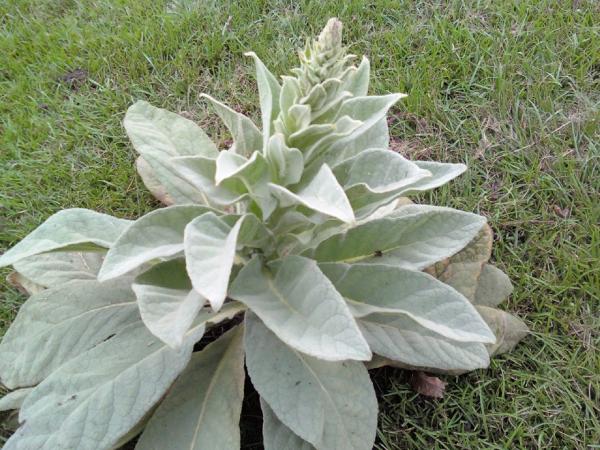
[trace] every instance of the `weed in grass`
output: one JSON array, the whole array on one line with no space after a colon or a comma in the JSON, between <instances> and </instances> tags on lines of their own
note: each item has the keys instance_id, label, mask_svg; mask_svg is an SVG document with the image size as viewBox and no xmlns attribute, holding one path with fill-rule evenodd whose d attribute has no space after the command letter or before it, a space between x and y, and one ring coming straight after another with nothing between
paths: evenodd
<instances>
[{"instance_id":1,"label":"weed in grass","mask_svg":"<svg viewBox=\"0 0 600 450\"><path fill-rule=\"evenodd\" d=\"M157 206L134 173L133 154L120 123L126 108L136 98L189 115L224 140L227 134L208 119L204 105L197 98L201 90L233 101L236 107L256 117L252 62L240 56L251 47L275 73L291 65L292 50L321 28L328 17L337 15L344 21L353 52L369 54L373 69L372 93L408 92L391 125L398 149L412 158L467 162L470 171L452 185L423 198L431 203L475 211L488 216L495 232L494 263L508 272L516 287L507 307L525 318L534 333L511 354L493 362L490 369L455 378L449 376L444 400L426 400L411 391L402 372L384 368L377 376L381 407L378 448L584 448L600 442L600 226L600 95L600 9L595 1L531 1L348 1L303 2L267 1L229 2L189 1L188 7L167 11L167 6L176 2L47 0L39 1L7 0L0 4L0 246L7 249L52 213L67 207L85 207L125 217L136 217ZM5 330L23 300L11 287L1 285L0 330ZM63 78L78 69L88 74L75 88Z\"/></svg>"}]
</instances>

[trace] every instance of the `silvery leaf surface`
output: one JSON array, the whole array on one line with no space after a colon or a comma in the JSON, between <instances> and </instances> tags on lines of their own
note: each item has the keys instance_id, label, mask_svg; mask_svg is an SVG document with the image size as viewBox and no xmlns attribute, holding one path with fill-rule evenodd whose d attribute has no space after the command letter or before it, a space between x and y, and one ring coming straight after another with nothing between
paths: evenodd
<instances>
[{"instance_id":1,"label":"silvery leaf surface","mask_svg":"<svg viewBox=\"0 0 600 450\"><path fill-rule=\"evenodd\" d=\"M358 97L366 96L368 92L370 73L370 64L369 59L363 56L360 64L356 70L352 71L351 75L345 78L342 89L349 92Z\"/></svg>"},{"instance_id":2,"label":"silvery leaf surface","mask_svg":"<svg viewBox=\"0 0 600 450\"><path fill-rule=\"evenodd\" d=\"M85 209L74 208L60 211L54 214L17 244L0 256L0 267L10 265L22 259L42 253L61 250L66 251L87 251L102 250L110 247L116 241L119 236L132 222L128 220L116 218L108 215Z\"/></svg>"},{"instance_id":3,"label":"silvery leaf surface","mask_svg":"<svg viewBox=\"0 0 600 450\"><path fill-rule=\"evenodd\" d=\"M216 146L197 124L177 114L155 107L144 101L138 101L129 108L123 122L125 128L133 146L151 168L154 176L164 187L169 196L177 203L206 203L206 197L181 179L171 166L169 162L170 158L181 156L202 156L214 159L218 153Z\"/></svg>"},{"instance_id":4,"label":"silvery leaf surface","mask_svg":"<svg viewBox=\"0 0 600 450\"><path fill-rule=\"evenodd\" d=\"M96 279L104 258L104 252L50 252L37 255L17 261L14 265L15 270L26 277L33 282L46 287L53 287L76 279L87 280L92 280Z\"/></svg>"},{"instance_id":5,"label":"silvery leaf surface","mask_svg":"<svg viewBox=\"0 0 600 450\"><path fill-rule=\"evenodd\" d=\"M334 174L345 190L360 186L366 191L376 194L383 194L398 190L432 174L428 171L420 168L414 163L408 160L399 154L386 149L368 149L353 158L347 160L333 169Z\"/></svg>"},{"instance_id":6,"label":"silvery leaf surface","mask_svg":"<svg viewBox=\"0 0 600 450\"><path fill-rule=\"evenodd\" d=\"M10 392L3 396L0 400L0 412L20 409L26 397L31 393L34 388L32 386L27 388L21 388Z\"/></svg>"},{"instance_id":7,"label":"silvery leaf surface","mask_svg":"<svg viewBox=\"0 0 600 450\"><path fill-rule=\"evenodd\" d=\"M425 273L409 270L394 266L370 264L330 264L324 263L319 266L347 302L355 317L364 317L374 313L404 314L422 326L445 337L456 341L491 343L495 342L495 336L470 302L456 290Z\"/></svg>"},{"instance_id":8,"label":"silvery leaf surface","mask_svg":"<svg viewBox=\"0 0 600 450\"><path fill-rule=\"evenodd\" d=\"M95 280L75 280L41 292L30 297L24 304L0 343L0 380L9 388L31 386L40 382L60 366L116 333L133 322L140 321L134 294L130 287L131 279L121 279L107 283L100 283Z\"/></svg>"},{"instance_id":9,"label":"silvery leaf surface","mask_svg":"<svg viewBox=\"0 0 600 450\"><path fill-rule=\"evenodd\" d=\"M191 326L198 313L205 303L206 299L193 289L186 271L185 262L182 258L159 263L136 277L132 286L133 291L135 292L142 320L152 333L172 348L177 349L182 345L186 333Z\"/></svg>"},{"instance_id":10,"label":"silvery leaf surface","mask_svg":"<svg viewBox=\"0 0 600 450\"><path fill-rule=\"evenodd\" d=\"M271 194L268 185L271 180L271 171L268 163L262 153L255 151L249 159L243 157L230 151L225 150L221 152L216 161L215 181L218 186L222 184L233 183L237 180L241 181L250 197L257 203L261 210L262 216L266 221L276 207L277 203L275 199Z\"/></svg>"},{"instance_id":11,"label":"silvery leaf surface","mask_svg":"<svg viewBox=\"0 0 600 450\"><path fill-rule=\"evenodd\" d=\"M270 184L273 194L279 199L281 207L289 206L299 204L329 216L334 217L344 222L354 222L354 214L350 204L346 195L328 166L324 164L317 173L311 180L294 192L275 184Z\"/></svg>"},{"instance_id":12,"label":"silvery leaf surface","mask_svg":"<svg viewBox=\"0 0 600 450\"><path fill-rule=\"evenodd\" d=\"M32 391L27 397L21 408L19 418L21 426L4 446L4 450L28 450L34 448L41 450L71 449L86 450L108 450L114 447L145 415L161 398L189 361L194 344L199 340L203 332L203 326L191 331L181 349L175 352L153 336L139 320L115 336L62 365Z\"/></svg>"},{"instance_id":13,"label":"silvery leaf surface","mask_svg":"<svg viewBox=\"0 0 600 450\"><path fill-rule=\"evenodd\" d=\"M204 206L196 205L174 205L153 211L136 220L126 231L122 233L107 253L98 276L100 282L112 279L127 273L154 259L172 257L184 251L184 229L193 219L213 209Z\"/></svg>"},{"instance_id":14,"label":"silvery leaf surface","mask_svg":"<svg viewBox=\"0 0 600 450\"><path fill-rule=\"evenodd\" d=\"M302 353L285 344L254 314L247 312L245 342L247 368L253 385L281 422L294 433L317 448L324 450L342 449L351 450L371 450L374 444L377 422L377 402L372 384L364 364L356 361L325 361Z\"/></svg>"},{"instance_id":15,"label":"silvery leaf surface","mask_svg":"<svg viewBox=\"0 0 600 450\"><path fill-rule=\"evenodd\" d=\"M243 326L237 326L210 344L201 351L193 354L190 362L178 378L147 424L136 446L136 450L205 450L240 449L240 437L239 422L243 399L245 374L244 365Z\"/></svg>"},{"instance_id":16,"label":"silvery leaf surface","mask_svg":"<svg viewBox=\"0 0 600 450\"><path fill-rule=\"evenodd\" d=\"M336 291L334 286L313 261L299 256L289 256L281 260L277 266L270 269L263 267L260 258L255 258L242 269L233 282L229 294L233 298L245 304L260 317L265 324L284 342L294 348L312 356L331 361L339 361L348 359L367 360L371 357L370 351L341 295Z\"/></svg>"},{"instance_id":17,"label":"silvery leaf surface","mask_svg":"<svg viewBox=\"0 0 600 450\"><path fill-rule=\"evenodd\" d=\"M363 151L370 148L389 148L389 131L387 123L387 119L385 115L373 123L369 122L364 126L358 127L349 134L334 142L330 146L320 157L314 160L311 166L318 166L325 163L333 167L342 162L357 155Z\"/></svg>"},{"instance_id":18,"label":"silvery leaf surface","mask_svg":"<svg viewBox=\"0 0 600 450\"><path fill-rule=\"evenodd\" d=\"M471 370L488 367L489 363L489 357L485 345L479 342L465 342L453 341L425 328L404 314L391 314L375 313L362 318L358 319L359 325L370 346L373 353L413 366L424 367L446 370Z\"/></svg>"},{"instance_id":19,"label":"silvery leaf surface","mask_svg":"<svg viewBox=\"0 0 600 450\"><path fill-rule=\"evenodd\" d=\"M161 182L156 172L152 167L142 156L137 156L135 164L136 170L146 187L155 198L165 206L169 206L175 204L176 202L173 196L167 192L166 186Z\"/></svg>"},{"instance_id":20,"label":"silvery leaf surface","mask_svg":"<svg viewBox=\"0 0 600 450\"><path fill-rule=\"evenodd\" d=\"M275 180L280 184L284 186L296 183L300 181L303 172L304 164L302 153L297 148L291 148L286 145L284 136L280 133L277 133L270 138L267 146L266 157L273 171Z\"/></svg>"},{"instance_id":21,"label":"silvery leaf surface","mask_svg":"<svg viewBox=\"0 0 600 450\"><path fill-rule=\"evenodd\" d=\"M332 236L318 244L315 248L307 250L303 254L320 262L362 262L378 264L388 264L414 270L420 270L435 262L453 255L466 246L486 222L486 218L474 214L448 208L416 205L409 205L400 208L392 215L363 223Z\"/></svg>"},{"instance_id":22,"label":"silvery leaf surface","mask_svg":"<svg viewBox=\"0 0 600 450\"><path fill-rule=\"evenodd\" d=\"M248 52L244 54L253 58L256 66L256 76L259 94L260 105L261 105L263 144L266 147L268 140L273 133L272 128L272 122L274 122L279 114L280 109L280 105L279 101L281 93L281 87L275 76L270 72L254 52Z\"/></svg>"},{"instance_id":23,"label":"silvery leaf surface","mask_svg":"<svg viewBox=\"0 0 600 450\"><path fill-rule=\"evenodd\" d=\"M197 124L179 115L163 109L155 107L144 101L138 101L128 108L124 121L124 126L136 150L143 156L149 154L158 157L190 156L195 155L215 158L219 152L216 146Z\"/></svg>"},{"instance_id":24,"label":"silvery leaf surface","mask_svg":"<svg viewBox=\"0 0 600 450\"><path fill-rule=\"evenodd\" d=\"M316 450L311 444L301 438L293 432L282 422L278 418L266 401L261 398L260 403L263 416L263 426L262 430L263 436L263 445L265 450Z\"/></svg>"},{"instance_id":25,"label":"silvery leaf surface","mask_svg":"<svg viewBox=\"0 0 600 450\"><path fill-rule=\"evenodd\" d=\"M178 157L164 156L157 156L153 154L146 154L143 159L149 166L157 181L163 186L168 199L172 200L172 204L189 204L210 205L209 198L205 192L186 179L172 164L172 160ZM197 158L205 158L202 155ZM192 156L189 158L196 158Z\"/></svg>"},{"instance_id":26,"label":"silvery leaf surface","mask_svg":"<svg viewBox=\"0 0 600 450\"><path fill-rule=\"evenodd\" d=\"M227 206L240 201L247 195L247 190L243 183L239 180L226 180L217 185L215 181L216 177L216 159L213 159L200 156L178 157L172 158L168 161L177 173L197 190L205 194L211 205Z\"/></svg>"}]
</instances>

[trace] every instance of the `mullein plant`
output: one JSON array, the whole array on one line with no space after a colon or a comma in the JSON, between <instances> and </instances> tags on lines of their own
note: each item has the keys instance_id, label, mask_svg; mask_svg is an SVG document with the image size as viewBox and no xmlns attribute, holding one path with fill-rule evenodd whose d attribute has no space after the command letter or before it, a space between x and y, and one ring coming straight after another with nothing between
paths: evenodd
<instances>
[{"instance_id":1,"label":"mullein plant","mask_svg":"<svg viewBox=\"0 0 600 450\"><path fill-rule=\"evenodd\" d=\"M368 368L386 365L445 373L459 373L489 366L490 356L511 349L528 331L521 320L496 308L513 289L506 275L488 263L493 239L485 217L445 207L413 204L408 196L438 187L466 171L463 164L411 161L390 150L386 113L404 94L367 95L370 66L366 57L356 67L342 44L342 24L332 18L319 36L300 52L300 66L278 80L253 52L263 125L261 131L250 119L204 94L233 137L232 147L220 150L196 123L140 100L129 108L123 123L139 156L137 166L148 188L168 205L132 221L78 208L58 212L0 257L0 266L14 265L12 279L32 293L0 343L0 380L11 392L0 400L0 410L18 409L18 428L4 445L5 450L114 449L139 435L135 449L240 449L239 423L246 369L262 405L264 449L371 450L375 441L378 407ZM204 347L198 341L212 328L213 341Z\"/></svg>"}]
</instances>

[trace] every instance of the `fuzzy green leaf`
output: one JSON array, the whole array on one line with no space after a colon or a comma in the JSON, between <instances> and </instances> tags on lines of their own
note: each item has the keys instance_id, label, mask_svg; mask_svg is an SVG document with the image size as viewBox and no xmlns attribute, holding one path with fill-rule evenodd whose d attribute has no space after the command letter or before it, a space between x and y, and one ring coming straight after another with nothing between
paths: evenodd
<instances>
[{"instance_id":1,"label":"fuzzy green leaf","mask_svg":"<svg viewBox=\"0 0 600 450\"><path fill-rule=\"evenodd\" d=\"M364 55L360 64L356 70L352 72L352 73L343 84L342 89L351 93L357 97L367 96L370 77L370 62Z\"/></svg>"},{"instance_id":2,"label":"fuzzy green leaf","mask_svg":"<svg viewBox=\"0 0 600 450\"><path fill-rule=\"evenodd\" d=\"M267 147L266 157L273 171L275 180L280 184L285 186L290 184L294 184L300 181L303 172L304 164L302 152L295 148L290 148L286 145L284 136L280 133L276 133L269 140Z\"/></svg>"},{"instance_id":3,"label":"fuzzy green leaf","mask_svg":"<svg viewBox=\"0 0 600 450\"><path fill-rule=\"evenodd\" d=\"M365 191L383 194L398 190L418 180L431 175L429 171L421 169L415 164L398 154L387 149L369 149L335 167L333 171L340 184L346 189L361 186Z\"/></svg>"},{"instance_id":4,"label":"fuzzy green leaf","mask_svg":"<svg viewBox=\"0 0 600 450\"><path fill-rule=\"evenodd\" d=\"M423 170L427 170L432 174L428 177L425 177L411 184L407 190L405 195L412 193L416 193L433 189L443 185L465 172L467 167L463 164L442 163L431 161L415 161L414 163Z\"/></svg>"},{"instance_id":5,"label":"fuzzy green leaf","mask_svg":"<svg viewBox=\"0 0 600 450\"><path fill-rule=\"evenodd\" d=\"M260 153L256 152L248 159L229 151L222 151L217 159L216 164L215 181L217 185L234 182L234 180L239 180L243 183L245 190L250 196L259 206L262 212L262 216L266 220L277 206L277 202L272 196L269 190L268 183L270 180L270 168L264 156Z\"/></svg>"},{"instance_id":6,"label":"fuzzy green leaf","mask_svg":"<svg viewBox=\"0 0 600 450\"><path fill-rule=\"evenodd\" d=\"M349 134L332 143L327 152L323 153L320 158L316 158L312 165L318 165L324 163L328 164L332 167L347 159L354 157L363 151L370 148L389 148L389 132L387 122L385 115L373 123L369 122L365 125L358 127Z\"/></svg>"},{"instance_id":7,"label":"fuzzy green leaf","mask_svg":"<svg viewBox=\"0 0 600 450\"><path fill-rule=\"evenodd\" d=\"M17 261L14 265L15 270L26 277L33 282L45 287L53 287L76 279L87 280L95 280L102 264L104 256L103 252L51 252L33 256Z\"/></svg>"},{"instance_id":8,"label":"fuzzy green leaf","mask_svg":"<svg viewBox=\"0 0 600 450\"><path fill-rule=\"evenodd\" d=\"M25 302L0 344L0 379L7 387L12 388L35 385L41 381L61 365L119 331L130 323L140 320L134 295L130 287L131 280L120 280L107 283L100 283L94 280L75 280L32 296Z\"/></svg>"},{"instance_id":9,"label":"fuzzy green leaf","mask_svg":"<svg viewBox=\"0 0 600 450\"><path fill-rule=\"evenodd\" d=\"M281 87L275 77L266 67L254 52L248 52L244 54L253 58L256 66L256 77L258 88L261 108L264 145L266 147L268 140L272 133L271 124L278 117L280 109L279 102Z\"/></svg>"},{"instance_id":10,"label":"fuzzy green leaf","mask_svg":"<svg viewBox=\"0 0 600 450\"><path fill-rule=\"evenodd\" d=\"M123 124L133 145L142 156L151 155L155 157L171 157L189 155L195 155L215 158L219 152L215 145L199 126L193 122L179 115L163 109L155 107L144 101L138 101L128 108Z\"/></svg>"},{"instance_id":11,"label":"fuzzy green leaf","mask_svg":"<svg viewBox=\"0 0 600 450\"><path fill-rule=\"evenodd\" d=\"M205 450L240 449L239 421L244 390L244 366L243 327L238 326L210 344L200 352L194 354L189 364L179 377L148 423L136 446L136 450Z\"/></svg>"},{"instance_id":12,"label":"fuzzy green leaf","mask_svg":"<svg viewBox=\"0 0 600 450\"><path fill-rule=\"evenodd\" d=\"M184 180L180 178L169 162L170 158L187 155L214 158L219 154L216 146L197 124L191 121L171 112L155 107L144 101L138 101L128 109L123 124L134 147L152 169L153 175L160 184L164 186L167 194L177 203L190 203L195 202L206 204L206 199L203 194L195 189Z\"/></svg>"},{"instance_id":13,"label":"fuzzy green leaf","mask_svg":"<svg viewBox=\"0 0 600 450\"><path fill-rule=\"evenodd\" d=\"M137 157L135 163L136 170L144 184L153 196L165 206L175 205L176 201L173 195L169 194L166 187L159 178L156 172L148 162L141 156Z\"/></svg>"},{"instance_id":14,"label":"fuzzy green leaf","mask_svg":"<svg viewBox=\"0 0 600 450\"><path fill-rule=\"evenodd\" d=\"M435 262L452 255L468 244L485 223L485 218L474 214L448 208L413 205L408 205L397 210L396 217L389 216L361 224L333 236L318 244L316 248L305 251L304 254L313 258L320 262L360 262L394 265L408 269L419 270Z\"/></svg>"},{"instance_id":15,"label":"fuzzy green leaf","mask_svg":"<svg viewBox=\"0 0 600 450\"><path fill-rule=\"evenodd\" d=\"M34 388L21 388L8 393L1 398L0 399L0 412L20 409L25 399Z\"/></svg>"},{"instance_id":16,"label":"fuzzy green leaf","mask_svg":"<svg viewBox=\"0 0 600 450\"><path fill-rule=\"evenodd\" d=\"M54 450L58 448L86 450L110 449L135 426L164 394L189 361L194 344L202 336L203 326L189 333L184 346L176 352L152 336L141 322L137 322L110 339L64 364L34 389L27 397L20 412L21 426L5 445L4 450L24 450L34 448L41 450Z\"/></svg>"},{"instance_id":17,"label":"fuzzy green leaf","mask_svg":"<svg viewBox=\"0 0 600 450\"><path fill-rule=\"evenodd\" d=\"M165 156L157 157L151 154L145 154L144 159L150 167L157 180L164 188L169 199L172 199L173 204L192 204L209 205L209 201L206 193L191 183L175 169L172 163L173 158Z\"/></svg>"},{"instance_id":18,"label":"fuzzy green leaf","mask_svg":"<svg viewBox=\"0 0 600 450\"><path fill-rule=\"evenodd\" d=\"M135 221L117 240L107 253L98 277L99 281L106 281L127 273L154 259L173 257L183 252L184 248L184 229L193 219L211 210L211 208L197 205L175 205L153 211Z\"/></svg>"},{"instance_id":19,"label":"fuzzy green leaf","mask_svg":"<svg viewBox=\"0 0 600 450\"><path fill-rule=\"evenodd\" d=\"M313 261L299 256L290 256L285 258L271 271L263 267L259 258L255 258L242 269L232 284L229 295L233 298L249 306L280 339L292 347L305 353L325 360L336 361L349 359L360 360L368 360L372 355L342 297Z\"/></svg>"},{"instance_id":20,"label":"fuzzy green leaf","mask_svg":"<svg viewBox=\"0 0 600 450\"><path fill-rule=\"evenodd\" d=\"M244 218L238 220L233 227L210 211L195 219L186 226L184 239L186 263L188 273L195 290L207 299L215 311L219 311L225 300L230 276L235 256L238 236Z\"/></svg>"},{"instance_id":21,"label":"fuzzy green leaf","mask_svg":"<svg viewBox=\"0 0 600 450\"><path fill-rule=\"evenodd\" d=\"M269 405L261 397L260 401L263 418L263 442L264 450L316 450L313 446L299 437L294 433L282 422L278 418Z\"/></svg>"},{"instance_id":22,"label":"fuzzy green leaf","mask_svg":"<svg viewBox=\"0 0 600 450\"><path fill-rule=\"evenodd\" d=\"M477 342L460 342L451 340L429 330L403 314L387 314L375 313L358 320L359 325L373 352L382 356L414 366L425 367L447 370L471 370L488 367L489 363L489 356L484 344Z\"/></svg>"},{"instance_id":23,"label":"fuzzy green leaf","mask_svg":"<svg viewBox=\"0 0 600 450\"><path fill-rule=\"evenodd\" d=\"M215 205L229 205L239 201L247 195L247 190L241 180L227 180L217 185L215 181L216 177L216 160L203 157L179 157L170 159L170 163L182 178L188 182L198 190L203 192L209 200L209 203Z\"/></svg>"},{"instance_id":24,"label":"fuzzy green leaf","mask_svg":"<svg viewBox=\"0 0 600 450\"><path fill-rule=\"evenodd\" d=\"M270 184L273 192L279 199L282 207L300 204L316 211L349 223L354 221L354 214L349 202L342 188L337 181L331 170L327 165L323 165L315 176L295 193L279 185Z\"/></svg>"},{"instance_id":25,"label":"fuzzy green leaf","mask_svg":"<svg viewBox=\"0 0 600 450\"><path fill-rule=\"evenodd\" d=\"M377 422L377 403L374 390L367 371L362 363L354 361L325 361L306 355L287 346L252 313L247 313L246 318L246 329L245 342L247 367L253 385L281 421L296 434L319 449L371 450L374 442Z\"/></svg>"},{"instance_id":26,"label":"fuzzy green leaf","mask_svg":"<svg viewBox=\"0 0 600 450\"><path fill-rule=\"evenodd\" d=\"M459 341L490 343L495 342L495 336L468 300L452 288L427 274L391 266L372 264L358 264L354 265L325 263L319 266L346 300L355 317L364 317L373 313L383 313L404 314L422 326L447 338Z\"/></svg>"},{"instance_id":27,"label":"fuzzy green leaf","mask_svg":"<svg viewBox=\"0 0 600 450\"><path fill-rule=\"evenodd\" d=\"M205 299L193 289L187 274L184 260L178 259L159 263L137 277L131 287L136 295L142 319L144 323L153 334L171 347L177 349L182 345L185 334L191 326L198 313L205 303Z\"/></svg>"},{"instance_id":28,"label":"fuzzy green leaf","mask_svg":"<svg viewBox=\"0 0 600 450\"><path fill-rule=\"evenodd\" d=\"M25 258L47 252L60 250L65 251L91 251L108 248L116 241L119 236L132 222L128 220L116 218L108 215L85 209L76 208L63 210L54 214L16 245L0 256L0 267L7 266Z\"/></svg>"}]
</instances>

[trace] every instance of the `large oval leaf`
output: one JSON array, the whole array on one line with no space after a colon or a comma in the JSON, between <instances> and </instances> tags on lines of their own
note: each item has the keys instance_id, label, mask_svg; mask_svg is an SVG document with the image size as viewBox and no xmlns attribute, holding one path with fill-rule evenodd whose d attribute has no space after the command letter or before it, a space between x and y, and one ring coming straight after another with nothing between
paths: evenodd
<instances>
[{"instance_id":1,"label":"large oval leaf","mask_svg":"<svg viewBox=\"0 0 600 450\"><path fill-rule=\"evenodd\" d=\"M197 124L176 114L163 109L157 108L144 101L138 101L129 108L123 122L124 126L133 145L136 150L151 169L152 175L164 188L169 197L177 204L192 203L208 204L206 195L183 179L170 163L171 158L181 156L199 156L211 158L215 158L218 153L216 146ZM147 175L143 181L149 180Z\"/></svg>"},{"instance_id":2,"label":"large oval leaf","mask_svg":"<svg viewBox=\"0 0 600 450\"><path fill-rule=\"evenodd\" d=\"M342 297L313 261L299 256L290 256L283 259L273 273L262 267L260 258L255 258L242 269L232 284L229 296L248 305L278 337L289 345L305 353L325 360L336 361L349 359L360 360L368 360L371 356L369 349Z\"/></svg>"},{"instance_id":3,"label":"large oval leaf","mask_svg":"<svg viewBox=\"0 0 600 450\"><path fill-rule=\"evenodd\" d=\"M144 184L153 196L165 206L169 206L175 204L176 202L173 196L169 194L165 185L161 181L152 167L141 155L137 157L135 163L136 170Z\"/></svg>"},{"instance_id":4,"label":"large oval leaf","mask_svg":"<svg viewBox=\"0 0 600 450\"><path fill-rule=\"evenodd\" d=\"M216 146L197 124L175 113L156 107L144 101L138 101L130 106L126 114L123 124L136 150L143 156L150 155L159 158L192 155L210 157L217 157L218 151Z\"/></svg>"},{"instance_id":5,"label":"large oval leaf","mask_svg":"<svg viewBox=\"0 0 600 450\"><path fill-rule=\"evenodd\" d=\"M153 211L140 218L128 229L121 235L108 252L98 276L99 280L104 281L114 278L129 272L154 259L169 257L176 255L184 250L184 229L194 218L211 210L207 207L196 205L175 205Z\"/></svg>"},{"instance_id":6,"label":"large oval leaf","mask_svg":"<svg viewBox=\"0 0 600 450\"><path fill-rule=\"evenodd\" d=\"M488 367L489 363L489 356L484 344L477 342L461 342L451 340L429 330L403 314L384 314L376 313L357 320L373 352L391 359L414 366L435 368L445 370L471 370Z\"/></svg>"},{"instance_id":7,"label":"large oval leaf","mask_svg":"<svg viewBox=\"0 0 600 450\"><path fill-rule=\"evenodd\" d=\"M284 344L253 313L247 313L245 342L247 367L253 385L281 421L296 434L320 450L372 450L374 442L377 422L377 402L372 384L364 364L355 361L335 362L324 361L301 353Z\"/></svg>"},{"instance_id":8,"label":"large oval leaf","mask_svg":"<svg viewBox=\"0 0 600 450\"><path fill-rule=\"evenodd\" d=\"M104 283L100 283L95 280L78 280L44 291L29 298L21 308L15 320L5 335L0 346L0 379L7 387L12 388L37 384L61 365L119 331L129 324L139 320L135 297L130 287L131 280L127 279Z\"/></svg>"},{"instance_id":9,"label":"large oval leaf","mask_svg":"<svg viewBox=\"0 0 600 450\"><path fill-rule=\"evenodd\" d=\"M339 182L347 190L353 187L362 186L363 192L380 193L386 193L400 189L418 180L431 175L429 171L422 169L399 154L387 149L369 149L335 167L334 173Z\"/></svg>"},{"instance_id":10,"label":"large oval leaf","mask_svg":"<svg viewBox=\"0 0 600 450\"><path fill-rule=\"evenodd\" d=\"M144 154L144 161L148 164L157 180L164 188L168 199L172 200L173 204L190 204L211 205L208 194L193 184L184 176L180 172L171 162L177 157L163 156L156 156L152 154ZM186 158L204 158L202 157L190 156Z\"/></svg>"},{"instance_id":11,"label":"large oval leaf","mask_svg":"<svg viewBox=\"0 0 600 450\"><path fill-rule=\"evenodd\" d=\"M41 450L71 449L86 450L110 449L135 426L164 394L189 361L193 347L203 333L203 327L197 328L187 337L185 345L178 351L172 350L150 334L144 325L138 321L114 337L73 359L56 370L27 396L20 412L21 426L5 445L4 450L25 450L35 448Z\"/></svg>"},{"instance_id":12,"label":"large oval leaf","mask_svg":"<svg viewBox=\"0 0 600 450\"><path fill-rule=\"evenodd\" d=\"M95 280L102 264L104 257L104 252L49 252L19 260L14 265L15 270L33 282L45 287L53 287L74 280Z\"/></svg>"},{"instance_id":13,"label":"large oval leaf","mask_svg":"<svg viewBox=\"0 0 600 450\"><path fill-rule=\"evenodd\" d=\"M229 302L217 313L202 311L186 335L182 347L177 351L170 348L150 334L147 328L138 320L109 339L64 364L41 383L27 396L22 408L20 418L22 425L6 444L4 450L55 450L59 448L83 450L108 450L124 444L145 418L151 409L162 397L175 379L188 363L194 344L201 338L207 324L215 324L234 316L245 309L239 302Z\"/></svg>"},{"instance_id":14,"label":"large oval leaf","mask_svg":"<svg viewBox=\"0 0 600 450\"><path fill-rule=\"evenodd\" d=\"M46 252L61 250L93 250L109 248L115 242L119 236L132 222L128 220L116 218L108 215L85 209L76 208L63 210L53 215L26 237L0 257L0 267L10 265L24 258Z\"/></svg>"},{"instance_id":15,"label":"large oval leaf","mask_svg":"<svg viewBox=\"0 0 600 450\"><path fill-rule=\"evenodd\" d=\"M318 244L316 248L307 250L303 253L321 262L360 262L394 265L409 269L420 270L435 262L455 254L467 245L486 222L486 218L474 214L448 208L416 205L409 205L398 209L394 215L366 222L335 235Z\"/></svg>"},{"instance_id":16,"label":"large oval leaf","mask_svg":"<svg viewBox=\"0 0 600 450\"><path fill-rule=\"evenodd\" d=\"M241 180L226 180L217 186L215 182L216 174L216 159L212 159L198 156L194 157L178 157L170 159L170 163L177 172L186 180L197 189L205 193L210 200L211 204L222 205L228 205L240 201L247 194L247 190Z\"/></svg>"},{"instance_id":17,"label":"large oval leaf","mask_svg":"<svg viewBox=\"0 0 600 450\"><path fill-rule=\"evenodd\" d=\"M424 327L456 341L491 343L495 342L495 336L469 301L457 291L426 273L409 270L393 266L371 264L367 265L329 264L320 264L321 269L345 298L355 317L363 317L373 313L383 313L404 314Z\"/></svg>"},{"instance_id":18,"label":"large oval leaf","mask_svg":"<svg viewBox=\"0 0 600 450\"><path fill-rule=\"evenodd\" d=\"M244 369L243 329L239 325L191 357L191 361L170 390L167 396L154 413L136 446L136 450L205 450L240 449L239 421L243 399L245 374Z\"/></svg>"}]
</instances>

